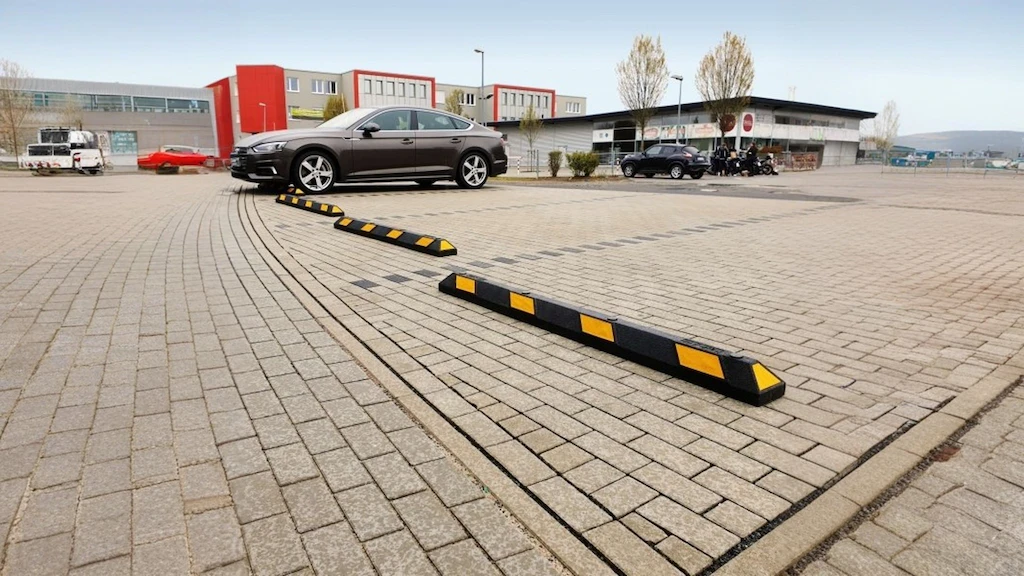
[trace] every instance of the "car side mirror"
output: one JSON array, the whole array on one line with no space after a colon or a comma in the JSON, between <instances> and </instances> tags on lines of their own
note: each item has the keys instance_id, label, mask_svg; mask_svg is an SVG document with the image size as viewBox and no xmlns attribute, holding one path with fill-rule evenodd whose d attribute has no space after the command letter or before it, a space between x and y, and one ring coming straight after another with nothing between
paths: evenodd
<instances>
[{"instance_id":1,"label":"car side mirror","mask_svg":"<svg viewBox=\"0 0 1024 576\"><path fill-rule=\"evenodd\" d=\"M363 133L372 133L380 131L380 127L377 123L369 122L363 126Z\"/></svg>"}]
</instances>

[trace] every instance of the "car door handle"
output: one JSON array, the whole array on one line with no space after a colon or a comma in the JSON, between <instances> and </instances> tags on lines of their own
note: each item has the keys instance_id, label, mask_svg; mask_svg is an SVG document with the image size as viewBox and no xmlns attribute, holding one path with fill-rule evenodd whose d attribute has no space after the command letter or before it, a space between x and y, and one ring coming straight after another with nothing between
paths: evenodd
<instances>
[{"instance_id":1,"label":"car door handle","mask_svg":"<svg viewBox=\"0 0 1024 576\"><path fill-rule=\"evenodd\" d=\"M406 138L401 141L402 144L413 144L414 142L414 140L409 138Z\"/></svg>"},{"instance_id":2,"label":"car door handle","mask_svg":"<svg viewBox=\"0 0 1024 576\"><path fill-rule=\"evenodd\" d=\"M451 144L452 143L458 143L462 141L462 140L463 139L454 137L450 139Z\"/></svg>"}]
</instances>

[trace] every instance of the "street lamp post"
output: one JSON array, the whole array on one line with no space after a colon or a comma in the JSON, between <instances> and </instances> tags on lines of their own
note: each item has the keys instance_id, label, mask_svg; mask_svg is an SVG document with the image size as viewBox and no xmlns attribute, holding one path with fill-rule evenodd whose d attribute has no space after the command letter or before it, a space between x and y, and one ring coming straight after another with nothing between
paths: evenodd
<instances>
[{"instance_id":1,"label":"street lamp post","mask_svg":"<svg viewBox=\"0 0 1024 576\"><path fill-rule=\"evenodd\" d=\"M262 102L257 103L263 110L263 132L266 132L266 104Z\"/></svg>"},{"instance_id":2,"label":"street lamp post","mask_svg":"<svg viewBox=\"0 0 1024 576\"><path fill-rule=\"evenodd\" d=\"M477 104L478 118L482 123L482 113L479 113L484 109L482 108L484 85L484 72L485 52L478 48L473 50L480 55L481 63L481 73L479 93L476 104Z\"/></svg>"},{"instance_id":3,"label":"street lamp post","mask_svg":"<svg viewBox=\"0 0 1024 576\"><path fill-rule=\"evenodd\" d=\"M683 79L684 79L682 75L672 75L671 78L675 80L679 81L679 96L677 106L677 115L676 138L676 143L679 144L679 131L682 125L681 122L681 100Z\"/></svg>"}]
</instances>

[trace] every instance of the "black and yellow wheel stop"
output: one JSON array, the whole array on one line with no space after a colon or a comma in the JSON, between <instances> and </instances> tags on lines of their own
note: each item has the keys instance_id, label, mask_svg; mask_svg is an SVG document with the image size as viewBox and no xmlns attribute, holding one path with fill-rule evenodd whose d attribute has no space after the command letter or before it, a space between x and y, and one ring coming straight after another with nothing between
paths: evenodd
<instances>
[{"instance_id":1,"label":"black and yellow wheel stop","mask_svg":"<svg viewBox=\"0 0 1024 576\"><path fill-rule=\"evenodd\" d=\"M440 282L439 289L443 292L484 306L618 356L650 367L755 406L761 406L784 395L786 385L776 374L756 360L651 327L609 316L465 273L453 273Z\"/></svg>"},{"instance_id":2,"label":"black and yellow wheel stop","mask_svg":"<svg viewBox=\"0 0 1024 576\"><path fill-rule=\"evenodd\" d=\"M338 206L331 204L322 203L307 199L301 198L295 195L285 194L280 194L277 198L276 202L297 207L309 211L331 216L344 216L344 211Z\"/></svg>"},{"instance_id":3,"label":"black and yellow wheel stop","mask_svg":"<svg viewBox=\"0 0 1024 576\"><path fill-rule=\"evenodd\" d=\"M393 228L380 224L358 220L348 217L343 217L334 223L335 228L393 244L417 251L441 257L457 254L457 249L446 239Z\"/></svg>"}]
</instances>

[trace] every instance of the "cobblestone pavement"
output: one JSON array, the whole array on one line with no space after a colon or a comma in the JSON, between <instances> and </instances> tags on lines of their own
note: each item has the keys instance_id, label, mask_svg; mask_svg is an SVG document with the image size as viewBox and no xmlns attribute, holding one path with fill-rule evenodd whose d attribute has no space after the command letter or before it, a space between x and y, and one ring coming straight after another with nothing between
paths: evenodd
<instances>
[{"instance_id":1,"label":"cobblestone pavement","mask_svg":"<svg viewBox=\"0 0 1024 576\"><path fill-rule=\"evenodd\" d=\"M243 229L234 195L222 191L229 181L222 175L169 177L112 175L101 177L0 177L0 565L5 576L36 574L116 575L121 574L354 574L559 574L561 570L444 451L383 392L302 306L270 269Z\"/></svg>"},{"instance_id":2,"label":"cobblestone pavement","mask_svg":"<svg viewBox=\"0 0 1024 576\"><path fill-rule=\"evenodd\" d=\"M341 205L349 215L448 238L459 248L459 256L438 259L332 229L332 220L277 204L268 195L240 194L244 217L267 227L260 233L267 245L295 259L292 272L328 301L330 311L441 414L583 540L625 573L696 573L713 568L797 505L853 468L871 448L923 418L1009 360L1024 344L1024 320L1019 216L1024 210L1018 180L883 176L863 169L780 176L772 185L789 183L808 198L785 200L628 191L504 186L469 192L449 189L399 192L363 188L317 198ZM785 398L756 409L437 292L437 282L448 272L461 269L753 355L782 375L789 385ZM815 194L858 199L858 203L814 200Z\"/></svg>"},{"instance_id":3,"label":"cobblestone pavement","mask_svg":"<svg viewBox=\"0 0 1024 576\"><path fill-rule=\"evenodd\" d=\"M823 558L808 565L802 573L806 576L912 575L917 576L971 575L1016 576L1024 573L1024 388L1018 387L959 440L959 451L948 460L934 463L903 492L890 501L849 536L836 542Z\"/></svg>"}]
</instances>

